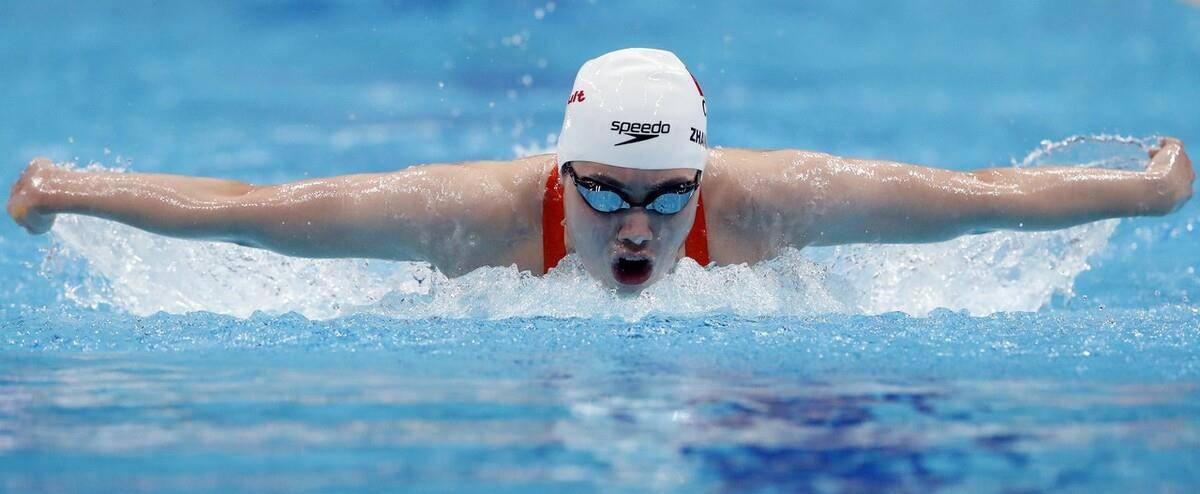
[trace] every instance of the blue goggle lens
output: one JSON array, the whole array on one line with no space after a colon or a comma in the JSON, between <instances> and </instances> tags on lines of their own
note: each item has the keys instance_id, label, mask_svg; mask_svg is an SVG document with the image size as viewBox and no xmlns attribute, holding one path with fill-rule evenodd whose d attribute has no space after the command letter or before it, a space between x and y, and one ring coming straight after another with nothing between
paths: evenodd
<instances>
[{"instance_id":1,"label":"blue goggle lens","mask_svg":"<svg viewBox=\"0 0 1200 494\"><path fill-rule=\"evenodd\" d=\"M576 186L581 196L590 207L601 213L612 213L623 209L627 209L632 206L617 193L610 190L589 188L576 182ZM654 198L645 208L656 213L666 215L678 213L685 207L695 189L684 192L673 192L663 193Z\"/></svg>"},{"instance_id":2,"label":"blue goggle lens","mask_svg":"<svg viewBox=\"0 0 1200 494\"><path fill-rule=\"evenodd\" d=\"M589 206L599 212L606 213L610 213L630 207L618 194L612 191L599 189L591 189L577 183L577 189Z\"/></svg>"},{"instance_id":3,"label":"blue goggle lens","mask_svg":"<svg viewBox=\"0 0 1200 494\"><path fill-rule=\"evenodd\" d=\"M694 191L694 189L685 193L665 193L658 196L646 206L646 209L653 211L660 214L675 214L681 211L685 207Z\"/></svg>"}]
</instances>

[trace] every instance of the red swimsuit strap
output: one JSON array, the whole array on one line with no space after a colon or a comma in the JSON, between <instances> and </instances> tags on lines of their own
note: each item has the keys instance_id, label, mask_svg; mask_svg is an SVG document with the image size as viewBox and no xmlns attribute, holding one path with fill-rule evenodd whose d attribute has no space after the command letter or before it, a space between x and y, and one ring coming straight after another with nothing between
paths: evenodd
<instances>
[{"instance_id":1,"label":"red swimsuit strap","mask_svg":"<svg viewBox=\"0 0 1200 494\"><path fill-rule=\"evenodd\" d=\"M547 180L543 201L542 223L543 241L543 275L555 266L566 256L563 196L563 189L559 177L559 171L556 163ZM694 222L684 243L685 255L692 258L703 267L710 263L703 198L698 192L698 203Z\"/></svg>"},{"instance_id":2,"label":"red swimsuit strap","mask_svg":"<svg viewBox=\"0 0 1200 494\"><path fill-rule=\"evenodd\" d=\"M685 256L693 258L700 266L706 266L710 264L709 247L707 237L707 230L703 197L697 189L697 205L694 222L685 241Z\"/></svg>"},{"instance_id":3,"label":"red swimsuit strap","mask_svg":"<svg viewBox=\"0 0 1200 494\"><path fill-rule=\"evenodd\" d=\"M547 180L543 201L542 223L543 243L543 267L542 274L544 274L559 263L566 255L563 196L563 190L559 177L559 170L556 162Z\"/></svg>"}]
</instances>

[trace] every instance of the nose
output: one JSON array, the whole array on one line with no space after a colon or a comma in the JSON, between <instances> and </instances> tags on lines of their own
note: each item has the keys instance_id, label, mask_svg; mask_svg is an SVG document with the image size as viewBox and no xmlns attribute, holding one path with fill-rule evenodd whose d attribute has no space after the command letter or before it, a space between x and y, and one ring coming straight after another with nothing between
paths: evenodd
<instances>
[{"instance_id":1,"label":"nose","mask_svg":"<svg viewBox=\"0 0 1200 494\"><path fill-rule=\"evenodd\" d=\"M618 240L628 248L638 249L645 248L653 237L653 233L650 227L649 215L643 210L638 209L632 210L623 215L621 226L617 234Z\"/></svg>"}]
</instances>

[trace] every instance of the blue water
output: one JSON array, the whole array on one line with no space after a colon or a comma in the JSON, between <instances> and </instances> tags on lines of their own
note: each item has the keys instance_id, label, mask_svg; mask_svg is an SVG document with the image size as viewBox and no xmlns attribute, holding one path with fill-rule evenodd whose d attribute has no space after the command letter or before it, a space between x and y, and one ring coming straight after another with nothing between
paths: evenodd
<instances>
[{"instance_id":1,"label":"blue water","mask_svg":"<svg viewBox=\"0 0 1200 494\"><path fill-rule=\"evenodd\" d=\"M1200 483L1200 200L1168 217L1105 222L1051 234L995 234L922 247L856 247L795 254L758 266L703 270L691 264L639 299L613 298L571 266L543 281L499 267L452 280L404 263L290 260L230 246L159 239L102 221L63 217L49 236L31 237L4 221L0 235L0 492L301 492L409 490L479 492L1043 492L1192 492ZM1129 162L1154 135L1176 135L1195 148L1200 137L1200 8L1185 2L845 2L791 5L590 3L310 2L4 2L0 7L0 177L8 185L32 156L136 171L215 175L257 182L396 169L416 163L501 158L551 150L574 70L587 58L624 46L674 49L690 67L710 97L710 144L734 147L793 147L960 169L1016 163L1082 165L1117 157ZM1043 144L1076 136L1134 136L1128 145L1103 139Z\"/></svg>"}]
</instances>

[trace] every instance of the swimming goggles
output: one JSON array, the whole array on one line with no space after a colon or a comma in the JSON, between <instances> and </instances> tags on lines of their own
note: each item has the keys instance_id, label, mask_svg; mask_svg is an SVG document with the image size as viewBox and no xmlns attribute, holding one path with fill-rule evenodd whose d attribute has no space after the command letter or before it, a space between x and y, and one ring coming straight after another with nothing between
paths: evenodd
<instances>
[{"instance_id":1,"label":"swimming goggles","mask_svg":"<svg viewBox=\"0 0 1200 494\"><path fill-rule=\"evenodd\" d=\"M569 163L563 167L563 172L571 176L581 197L595 211L608 214L634 207L643 207L647 210L664 215L676 214L684 208L699 186L701 172L697 171L695 180L684 184L670 185L651 192L640 202L631 201L624 191L585 177L579 177Z\"/></svg>"}]
</instances>

